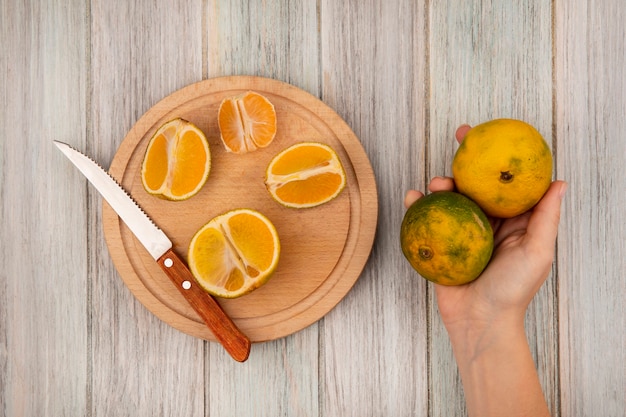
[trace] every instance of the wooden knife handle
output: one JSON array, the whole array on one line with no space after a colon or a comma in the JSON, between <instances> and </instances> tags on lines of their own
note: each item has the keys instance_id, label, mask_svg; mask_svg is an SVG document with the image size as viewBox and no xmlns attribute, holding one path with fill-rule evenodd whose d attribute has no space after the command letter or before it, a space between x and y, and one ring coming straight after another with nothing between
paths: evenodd
<instances>
[{"instance_id":1,"label":"wooden knife handle","mask_svg":"<svg viewBox=\"0 0 626 417\"><path fill-rule=\"evenodd\" d=\"M235 360L243 362L248 358L251 346L251 342L236 326L213 297L201 288L193 277L186 264L170 249L156 261L170 278L188 302L200 316L218 340Z\"/></svg>"}]
</instances>

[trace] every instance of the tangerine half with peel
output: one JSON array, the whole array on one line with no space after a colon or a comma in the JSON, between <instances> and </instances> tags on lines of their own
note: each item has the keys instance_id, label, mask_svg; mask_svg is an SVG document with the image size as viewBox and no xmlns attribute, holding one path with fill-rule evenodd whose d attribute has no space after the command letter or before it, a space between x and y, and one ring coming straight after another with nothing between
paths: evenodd
<instances>
[{"instance_id":1,"label":"tangerine half with peel","mask_svg":"<svg viewBox=\"0 0 626 417\"><path fill-rule=\"evenodd\" d=\"M411 205L406 212L401 225L400 238L402 252L413 268L425 279L443 285L461 285L475 280L487 265L491 257L494 245L492 228L485 214L476 203L459 193L448 191L438 191L421 198Z\"/></svg>"},{"instance_id":2,"label":"tangerine half with peel","mask_svg":"<svg viewBox=\"0 0 626 417\"><path fill-rule=\"evenodd\" d=\"M315 142L301 142L284 149L273 158L266 169L265 180L266 187L275 201L287 207L296 208L305 208L318 206L330 201L339 195L346 185L346 177L344 169L336 152L328 145Z\"/></svg>"},{"instance_id":3,"label":"tangerine half with peel","mask_svg":"<svg viewBox=\"0 0 626 417\"><path fill-rule=\"evenodd\" d=\"M205 135L199 128L192 123L180 118L176 118L162 125L155 133L150 140L142 163L141 172L142 183L145 190L152 195L169 200L186 200L198 193L207 180L211 166L211 159L209 145Z\"/></svg>"},{"instance_id":4,"label":"tangerine half with peel","mask_svg":"<svg viewBox=\"0 0 626 417\"><path fill-rule=\"evenodd\" d=\"M277 268L280 252L280 242L276 229L270 220L259 212L251 209L236 209L215 217L196 232L190 243L188 253L188 264L191 272L201 287L214 296L226 298L236 298L249 293L267 282Z\"/></svg>"},{"instance_id":5,"label":"tangerine half with peel","mask_svg":"<svg viewBox=\"0 0 626 417\"><path fill-rule=\"evenodd\" d=\"M218 124L223 145L228 152L239 154L250 152L268 146L273 140L276 134L277 127L276 112L273 104L264 96L256 92L249 91L242 94L224 99L221 103L218 112Z\"/></svg>"},{"instance_id":6,"label":"tangerine half with peel","mask_svg":"<svg viewBox=\"0 0 626 417\"><path fill-rule=\"evenodd\" d=\"M532 126L520 120L506 119L497 119L473 127L465 136L454 157L452 168L455 183L458 191L474 200L488 215L501 218L510 218L528 211L540 200L550 186L552 179L552 157L550 149L541 134Z\"/></svg>"}]
</instances>

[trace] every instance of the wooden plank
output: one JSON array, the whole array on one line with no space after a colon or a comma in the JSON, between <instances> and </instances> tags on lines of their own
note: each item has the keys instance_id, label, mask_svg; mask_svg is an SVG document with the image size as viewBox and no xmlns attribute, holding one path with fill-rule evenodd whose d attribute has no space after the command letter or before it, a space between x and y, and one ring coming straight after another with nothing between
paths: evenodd
<instances>
[{"instance_id":1,"label":"wooden plank","mask_svg":"<svg viewBox=\"0 0 626 417\"><path fill-rule=\"evenodd\" d=\"M457 147L454 137L455 128L462 123L476 124L499 117L517 118L527 121L538 129L550 144L552 133L552 54L548 43L551 38L551 2L546 0L533 0L518 2L463 2L451 0L430 3L429 22L430 91L427 178L442 175L451 176L451 162ZM526 329L543 388L552 414L558 416L558 379L557 368L558 352L556 314L556 285L554 277L550 277L533 300L527 314ZM460 379L446 331L439 317L433 289L429 287L431 295L430 316L430 387L431 397L430 416L461 416L466 414Z\"/></svg>"},{"instance_id":2,"label":"wooden plank","mask_svg":"<svg viewBox=\"0 0 626 417\"><path fill-rule=\"evenodd\" d=\"M161 322L137 301L125 286L111 262L103 237L100 196L90 187L88 204L90 243L90 326L92 357L92 383L91 414L95 416L126 415L198 415L204 415L205 408L204 389L204 342L186 335ZM174 91L202 78L202 1L179 1L170 3L168 7L155 11L153 2L112 2L106 1L91 1L91 94L87 151L107 168L119 144L140 116L158 101Z\"/></svg>"},{"instance_id":3,"label":"wooden plank","mask_svg":"<svg viewBox=\"0 0 626 417\"><path fill-rule=\"evenodd\" d=\"M379 216L376 242L367 267L352 291L327 317L322 329L323 378L322 415L335 416L391 415L426 415L428 404L426 293L425 281L417 277L404 258L399 247L399 226L404 214L403 203L404 191L410 188L421 188L424 183L425 79L425 3L409 1L380 1L350 2L322 1L320 20L321 42L322 98L344 118L361 140L370 158L378 182Z\"/></svg>"},{"instance_id":4,"label":"wooden plank","mask_svg":"<svg viewBox=\"0 0 626 417\"><path fill-rule=\"evenodd\" d=\"M626 385L626 336L626 311L624 307L626 259L625 241L626 181L623 172L626 153L626 145L623 136L626 129L626 81L623 70L626 65L626 32L623 23L626 18L626 10L620 2L603 2L591 4L583 1L558 1L555 6L556 86L556 136L558 172L569 184L562 215L563 223L558 240L559 276L559 332L562 415L567 416L624 416Z\"/></svg>"},{"instance_id":5,"label":"wooden plank","mask_svg":"<svg viewBox=\"0 0 626 417\"><path fill-rule=\"evenodd\" d=\"M240 0L228 2L208 0L206 31L207 43L207 77L230 75L255 75L277 79L294 85L318 97L320 92L318 9L316 1L309 0L298 2L291 2L284 0L269 2L257 0L253 1Z\"/></svg>"},{"instance_id":6,"label":"wooden plank","mask_svg":"<svg viewBox=\"0 0 626 417\"><path fill-rule=\"evenodd\" d=\"M87 87L85 2L46 1L33 6L26 2L3 2L0 8L0 26L2 45L0 56L0 96L3 102L0 118L0 228L2 237L0 247L0 416L41 415L87 415L88 372L87 310L86 283L87 278L86 191L80 175L53 145L53 138L84 147L86 126L84 110Z\"/></svg>"},{"instance_id":7,"label":"wooden plank","mask_svg":"<svg viewBox=\"0 0 626 417\"><path fill-rule=\"evenodd\" d=\"M240 0L227 2L210 0L207 5L206 52L207 77L230 75L254 75L272 78L290 83L314 95L319 96L317 5L315 1L291 2L286 0L273 2ZM253 344L248 362L241 364L235 363L226 356L221 348L211 343L206 359L208 411L210 415L229 416L255 415L260 416L290 416L319 415L318 370L318 324L316 323L290 336L261 344Z\"/></svg>"}]
</instances>

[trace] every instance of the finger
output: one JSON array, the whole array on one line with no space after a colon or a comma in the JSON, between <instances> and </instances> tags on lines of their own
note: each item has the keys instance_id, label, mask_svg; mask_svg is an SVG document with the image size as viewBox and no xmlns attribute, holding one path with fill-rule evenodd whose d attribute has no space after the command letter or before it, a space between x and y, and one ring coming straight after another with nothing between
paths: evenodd
<instances>
[{"instance_id":1,"label":"finger","mask_svg":"<svg viewBox=\"0 0 626 417\"><path fill-rule=\"evenodd\" d=\"M471 128L471 126L467 124L463 124L457 128L455 135L457 141L460 143L462 142L467 133Z\"/></svg>"},{"instance_id":2,"label":"finger","mask_svg":"<svg viewBox=\"0 0 626 417\"><path fill-rule=\"evenodd\" d=\"M415 190L410 190L406 193L404 201L404 205L407 209L416 201L420 198L423 197L423 193L420 192Z\"/></svg>"},{"instance_id":3,"label":"finger","mask_svg":"<svg viewBox=\"0 0 626 417\"><path fill-rule=\"evenodd\" d=\"M551 254L555 244L560 217L561 202L567 188L567 184L563 181L554 181L546 193L532 211L527 230L527 236L533 248L538 251Z\"/></svg>"},{"instance_id":4,"label":"finger","mask_svg":"<svg viewBox=\"0 0 626 417\"><path fill-rule=\"evenodd\" d=\"M455 187L453 179L448 177L434 177L428 186L428 190L432 192L439 191L453 191Z\"/></svg>"}]
</instances>

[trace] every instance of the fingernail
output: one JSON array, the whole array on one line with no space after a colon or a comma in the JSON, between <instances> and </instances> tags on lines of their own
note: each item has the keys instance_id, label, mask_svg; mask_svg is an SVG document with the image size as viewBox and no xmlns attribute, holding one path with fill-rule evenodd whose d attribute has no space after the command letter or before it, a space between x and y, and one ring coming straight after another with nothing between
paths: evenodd
<instances>
[{"instance_id":1,"label":"fingernail","mask_svg":"<svg viewBox=\"0 0 626 417\"><path fill-rule=\"evenodd\" d=\"M561 186L559 192L559 197L562 198L563 198L568 188L568 184L564 182Z\"/></svg>"}]
</instances>

